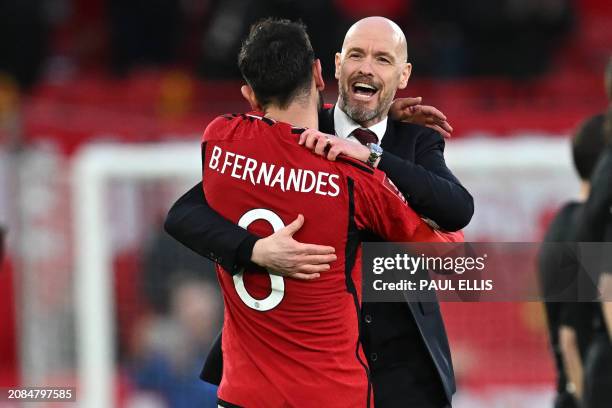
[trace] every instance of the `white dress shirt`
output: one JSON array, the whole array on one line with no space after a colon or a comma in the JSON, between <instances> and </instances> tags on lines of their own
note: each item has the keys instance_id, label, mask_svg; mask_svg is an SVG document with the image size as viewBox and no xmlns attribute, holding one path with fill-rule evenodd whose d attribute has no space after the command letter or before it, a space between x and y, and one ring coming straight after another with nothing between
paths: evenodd
<instances>
[{"instance_id":1,"label":"white dress shirt","mask_svg":"<svg viewBox=\"0 0 612 408\"><path fill-rule=\"evenodd\" d=\"M356 128L364 128L361 126L351 118L336 104L334 108L334 122L335 132L338 137L344 138L359 143L359 141L354 137L350 135ZM379 122L371 126L367 129L375 133L378 139L379 146L386 131L388 118L386 115L385 118Z\"/></svg>"}]
</instances>

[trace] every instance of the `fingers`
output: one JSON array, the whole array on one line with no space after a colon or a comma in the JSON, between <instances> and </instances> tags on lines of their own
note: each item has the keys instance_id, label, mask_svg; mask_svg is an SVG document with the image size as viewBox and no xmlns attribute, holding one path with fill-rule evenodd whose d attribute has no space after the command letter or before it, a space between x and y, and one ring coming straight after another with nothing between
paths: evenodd
<instances>
[{"instance_id":1,"label":"fingers","mask_svg":"<svg viewBox=\"0 0 612 408\"><path fill-rule=\"evenodd\" d=\"M296 253L298 253L304 256L327 256L331 255L335 258L335 248L331 246L312 244L302 243L294 241L296 245L294 251ZM305 220L303 215L299 214L297 218L293 222L289 224L278 232L282 231L290 235L295 234L303 225ZM321 262L329 262L325 260ZM306 260L302 261L306 263Z\"/></svg>"},{"instance_id":2,"label":"fingers","mask_svg":"<svg viewBox=\"0 0 612 408\"><path fill-rule=\"evenodd\" d=\"M308 138L317 133L318 132L314 129L306 129L305 131L300 134L300 137L298 143L303 146L308 139Z\"/></svg>"},{"instance_id":3,"label":"fingers","mask_svg":"<svg viewBox=\"0 0 612 408\"><path fill-rule=\"evenodd\" d=\"M300 137L298 142L300 145L304 145L310 149L312 149L314 146L315 141L324 134L318 130L309 128L300 134Z\"/></svg>"},{"instance_id":4,"label":"fingers","mask_svg":"<svg viewBox=\"0 0 612 408\"><path fill-rule=\"evenodd\" d=\"M328 271L331 267L327 264L314 265L305 264L290 270L284 269L268 269L268 272L272 274L296 279L301 280L311 280L319 278L321 273Z\"/></svg>"},{"instance_id":5,"label":"fingers","mask_svg":"<svg viewBox=\"0 0 612 408\"><path fill-rule=\"evenodd\" d=\"M317 265L328 264L337 260L337 256L334 254L329 254L325 255L308 255L303 258L304 263L312 265Z\"/></svg>"},{"instance_id":6,"label":"fingers","mask_svg":"<svg viewBox=\"0 0 612 408\"><path fill-rule=\"evenodd\" d=\"M335 254L335 247L313 244L307 244L299 243L300 246L299 250L301 254L306 255L324 255Z\"/></svg>"},{"instance_id":7,"label":"fingers","mask_svg":"<svg viewBox=\"0 0 612 408\"><path fill-rule=\"evenodd\" d=\"M427 124L426 127L428 127L436 131L441 134L444 138L451 138L451 134L447 131L438 125L436 124Z\"/></svg>"},{"instance_id":8,"label":"fingers","mask_svg":"<svg viewBox=\"0 0 612 408\"><path fill-rule=\"evenodd\" d=\"M290 275L293 275L294 273L309 274L316 274L325 272L331 269L331 268L329 264L324 264L316 265L304 264L306 265L302 265L294 270Z\"/></svg>"},{"instance_id":9,"label":"fingers","mask_svg":"<svg viewBox=\"0 0 612 408\"><path fill-rule=\"evenodd\" d=\"M268 272L274 275L298 279L301 280L312 280L320 277L320 273L328 271L331 267L327 264L317 265L310 265L302 265L298 267L294 267L290 269L286 268L267 268Z\"/></svg>"},{"instance_id":10,"label":"fingers","mask_svg":"<svg viewBox=\"0 0 612 408\"><path fill-rule=\"evenodd\" d=\"M403 112L403 114L407 121L429 127L437 131L445 138L450 138L453 131L452 126L448 123L445 115L439 110L432 106L419 105L406 108Z\"/></svg>"},{"instance_id":11,"label":"fingers","mask_svg":"<svg viewBox=\"0 0 612 408\"><path fill-rule=\"evenodd\" d=\"M442 121L431 118L429 118L426 122L426 126L430 127L436 130L446 138L450 138L453 131L453 129L451 125L446 121Z\"/></svg>"},{"instance_id":12,"label":"fingers","mask_svg":"<svg viewBox=\"0 0 612 408\"><path fill-rule=\"evenodd\" d=\"M444 130L450 133L453 132L453 128L452 127L448 122L444 121L443 123L439 124Z\"/></svg>"},{"instance_id":13,"label":"fingers","mask_svg":"<svg viewBox=\"0 0 612 408\"><path fill-rule=\"evenodd\" d=\"M397 104L397 107L402 110L407 108L411 106L419 105L422 101L422 97L405 97L407 98L402 98L396 99L393 103L394 105Z\"/></svg>"},{"instance_id":14,"label":"fingers","mask_svg":"<svg viewBox=\"0 0 612 408\"><path fill-rule=\"evenodd\" d=\"M320 273L296 273L289 275L289 277L294 279L301 280L305 280L307 281L316 279L320 277Z\"/></svg>"},{"instance_id":15,"label":"fingers","mask_svg":"<svg viewBox=\"0 0 612 408\"><path fill-rule=\"evenodd\" d=\"M287 235L292 236L303 226L304 222L304 218L302 214L299 214L297 218L291 223L289 224L279 231L280 232L286 233Z\"/></svg>"},{"instance_id":16,"label":"fingers","mask_svg":"<svg viewBox=\"0 0 612 408\"><path fill-rule=\"evenodd\" d=\"M333 143L335 136L326 134L321 132L314 129L306 129L300 136L298 143L313 151L316 154L322 156L326 156L327 151Z\"/></svg>"},{"instance_id":17,"label":"fingers","mask_svg":"<svg viewBox=\"0 0 612 408\"><path fill-rule=\"evenodd\" d=\"M328 264L323 264L315 265L309 264L305 264L295 268L295 269L293 273L291 275L294 273L311 274L326 272L326 271L330 270L330 265Z\"/></svg>"},{"instance_id":18,"label":"fingers","mask_svg":"<svg viewBox=\"0 0 612 408\"><path fill-rule=\"evenodd\" d=\"M331 161L335 161L339 154L340 154L343 152L339 145L333 145L329 150L326 157L327 157L327 159Z\"/></svg>"},{"instance_id":19,"label":"fingers","mask_svg":"<svg viewBox=\"0 0 612 408\"><path fill-rule=\"evenodd\" d=\"M316 140L314 149L314 153L321 156L324 156L325 152L325 150L331 142L327 136L318 136Z\"/></svg>"},{"instance_id":20,"label":"fingers","mask_svg":"<svg viewBox=\"0 0 612 408\"><path fill-rule=\"evenodd\" d=\"M303 143L299 143L304 145L307 149L313 150L316 146L318 141L322 138L324 134L314 129L307 129L306 131L302 133L300 141L303 137Z\"/></svg>"},{"instance_id":21,"label":"fingers","mask_svg":"<svg viewBox=\"0 0 612 408\"><path fill-rule=\"evenodd\" d=\"M304 144L305 147L311 150L313 150L315 147L318 140L318 137L315 135L312 135L308 136Z\"/></svg>"},{"instance_id":22,"label":"fingers","mask_svg":"<svg viewBox=\"0 0 612 408\"><path fill-rule=\"evenodd\" d=\"M445 115L439 110L432 106L423 105L425 106L420 106L420 109L423 114L435 117L437 119L442 121L446 121L447 119Z\"/></svg>"}]
</instances>

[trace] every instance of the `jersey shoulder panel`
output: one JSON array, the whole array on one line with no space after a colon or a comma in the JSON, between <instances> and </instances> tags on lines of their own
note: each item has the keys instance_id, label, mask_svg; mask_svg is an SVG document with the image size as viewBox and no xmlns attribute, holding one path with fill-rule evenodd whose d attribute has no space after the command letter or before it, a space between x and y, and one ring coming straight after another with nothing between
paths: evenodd
<instances>
[{"instance_id":1,"label":"jersey shoulder panel","mask_svg":"<svg viewBox=\"0 0 612 408\"><path fill-rule=\"evenodd\" d=\"M204 131L201 140L202 144L203 143L211 141L216 141L225 139L230 132L228 131L232 128L232 124L238 116L237 114L226 114L224 115L218 116L209 123L206 127Z\"/></svg>"},{"instance_id":2,"label":"jersey shoulder panel","mask_svg":"<svg viewBox=\"0 0 612 408\"><path fill-rule=\"evenodd\" d=\"M357 186L361 189L370 189L374 190L383 188L398 198L406 205L408 204L406 199L400 191L384 172L380 170L371 167L361 161L342 155L337 158L338 164L337 168L342 171L345 175L354 179Z\"/></svg>"}]
</instances>

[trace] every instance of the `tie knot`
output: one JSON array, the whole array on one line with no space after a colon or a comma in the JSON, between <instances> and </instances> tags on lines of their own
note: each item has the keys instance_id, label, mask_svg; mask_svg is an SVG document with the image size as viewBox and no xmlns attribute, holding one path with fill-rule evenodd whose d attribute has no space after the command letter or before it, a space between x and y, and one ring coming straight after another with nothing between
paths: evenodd
<instances>
[{"instance_id":1,"label":"tie knot","mask_svg":"<svg viewBox=\"0 0 612 408\"><path fill-rule=\"evenodd\" d=\"M358 140L361 144L366 145L370 143L378 143L378 139L375 133L372 131L368 129L357 128L350 134Z\"/></svg>"}]
</instances>

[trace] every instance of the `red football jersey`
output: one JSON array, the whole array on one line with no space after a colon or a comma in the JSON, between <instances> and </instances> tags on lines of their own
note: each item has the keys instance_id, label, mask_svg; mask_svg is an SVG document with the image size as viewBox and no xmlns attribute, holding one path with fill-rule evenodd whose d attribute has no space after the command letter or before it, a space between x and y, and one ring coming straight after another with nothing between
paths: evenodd
<instances>
[{"instance_id":1,"label":"red football jersey","mask_svg":"<svg viewBox=\"0 0 612 408\"><path fill-rule=\"evenodd\" d=\"M217 394L221 402L248 407L360 407L373 406L367 366L359 341L359 325L361 286L359 230L368 230L389 241L438 241L442 239L413 212L382 172L372 169L360 162L344 158L336 162L328 161L297 144L302 129L250 114L222 116L214 120L205 131L202 144L204 189L209 205L226 218L260 236L266 236L290 223L301 213L305 216L305 224L295 237L298 241L334 246L338 260L315 281L302 281L251 271L232 276L218 266L217 271L224 298L225 312L222 343L223 355L223 377Z\"/></svg>"}]
</instances>

